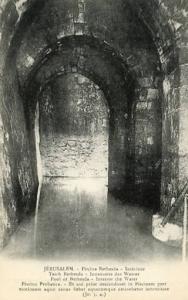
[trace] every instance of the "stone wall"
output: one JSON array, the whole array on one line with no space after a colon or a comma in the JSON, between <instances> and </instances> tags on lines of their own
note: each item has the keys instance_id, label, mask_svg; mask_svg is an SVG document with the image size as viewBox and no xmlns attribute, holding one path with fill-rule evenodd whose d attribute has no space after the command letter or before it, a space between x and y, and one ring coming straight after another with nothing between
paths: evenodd
<instances>
[{"instance_id":1,"label":"stone wall","mask_svg":"<svg viewBox=\"0 0 188 300\"><path fill-rule=\"evenodd\" d=\"M73 54L77 51L65 72L76 72L80 67L86 72L91 73L92 69L99 73L92 79L102 83L100 88L106 88L105 97L113 98L111 107L115 110L110 139L110 156L109 160L110 170L110 183L116 188L125 189L125 181L129 182L131 190L136 192L143 199L149 199L148 181L154 187L159 186L160 176L160 165L159 160L161 153L161 145L157 138L161 112L161 104L162 98L157 78L161 76L160 64L153 40L145 25L139 18L129 2L118 0L118 2L82 1L45 1L44 9L33 10L33 21L32 26L25 27L29 19L25 19L24 31L19 31L19 40L23 38L17 54L17 66L20 88L23 95L33 69L38 70L43 64L45 69L40 84L63 70L63 63L68 60L66 56L71 54L68 48L64 59L58 62L58 49L62 46L65 50L66 42L62 39L73 36L96 39L100 45L105 45L105 52L99 52L100 61L90 49L88 45L79 44L73 48ZM107 44L111 50L113 57L118 57L122 60L121 64L126 71L120 75L118 71L111 67L105 68L104 61L108 53ZM155 88L160 96L153 97L148 107L152 109L143 109L143 102L148 102L148 95ZM26 96L25 104L26 118L30 119L30 106L34 110L33 100L29 101L29 96ZM133 82L125 80L126 72L131 75L138 88L133 91ZM55 51L56 55L51 65L47 62ZM154 201L158 201L159 193L155 195ZM109 58L109 66L112 62L112 58ZM135 199L135 195L131 195L132 199ZM94 43L90 48L96 47ZM29 139L34 139L32 134ZM43 2L39 1L39 6Z\"/></svg>"},{"instance_id":2,"label":"stone wall","mask_svg":"<svg viewBox=\"0 0 188 300\"><path fill-rule=\"evenodd\" d=\"M154 80L151 78L145 78L140 81L140 86L138 99L136 103L135 114L135 183L137 187L137 192L136 194L139 199L140 196L143 200L143 203L147 204L149 200L152 201L155 208L157 208L159 204L158 203L157 198L160 193L161 167L161 148L162 140L161 142L162 120L161 118L162 114L162 94L160 86L160 76Z\"/></svg>"},{"instance_id":3,"label":"stone wall","mask_svg":"<svg viewBox=\"0 0 188 300\"><path fill-rule=\"evenodd\" d=\"M131 139L128 148L132 143L134 151L129 151L128 160L138 167L132 169L131 181L143 182L143 177L147 178L159 168L160 164L158 158L161 151L158 146L160 142L156 137L160 136L157 125L150 119L150 113L157 121L161 111L157 116L154 112L158 111L160 104L153 112L149 112L150 108L161 99L162 123L161 196L161 211L164 215L171 207L172 199L177 197L188 175L187 125L187 78L188 48L188 6L187 1L167 0L133 0L103 1L85 0L73 1L65 0L61 1L33 0L1 0L0 5L0 87L2 130L1 143L3 150L0 157L3 167L1 171L1 205L5 223L0 225L4 232L12 232L19 217L17 206L20 193L29 199L36 182L35 141L34 134L30 133L31 125L26 123L27 110L31 110L32 102L23 107L23 101L25 93L24 86L34 65L45 63L53 51L55 51L59 41L68 36L85 36L94 37L101 43L110 45L116 55L122 59L122 65L128 67L127 73L132 75L138 85L137 97L127 96L125 101L129 100L129 129ZM150 170L152 164L146 162L147 157L151 157L152 153L156 153L153 171ZM149 95L153 93L150 89L157 89L154 93L156 98L151 104L146 104ZM117 143L121 146L124 134L120 131ZM154 84L156 77L160 77L159 84ZM136 110L136 123L134 123ZM120 123L124 121L122 116ZM135 176L135 172L140 175ZM22 206L27 207L26 203Z\"/></svg>"},{"instance_id":4,"label":"stone wall","mask_svg":"<svg viewBox=\"0 0 188 300\"><path fill-rule=\"evenodd\" d=\"M86 79L82 81L83 76L73 75L63 76L67 81L61 79L58 83L48 86L39 100L41 109L41 124L42 128L41 137L41 146L46 175L51 176L92 176L103 176L107 175L108 158L108 147L104 132L102 137L103 123L107 123L105 114L100 113L99 106L101 110L99 95L102 95L98 88L93 90L90 80ZM161 162L161 97L159 83L161 78L156 78L154 82L152 78L145 78L139 81L139 97L137 101L134 115L136 128L135 133L135 183L137 187L136 194L139 198L133 201L141 201L146 204L159 197ZM124 142L122 146L118 145L118 151L126 153ZM123 161L121 158L120 164L122 171L119 167L119 173L123 172ZM114 156L112 163L116 160L122 154ZM84 138L83 132L90 135ZM84 96L88 101L82 100ZM47 138L42 138L44 134ZM91 105L88 107L89 100ZM128 167L125 162L126 170ZM75 134L77 131L78 137ZM109 156L112 156L110 151ZM70 79L75 78L75 80Z\"/></svg>"},{"instance_id":5,"label":"stone wall","mask_svg":"<svg viewBox=\"0 0 188 300\"><path fill-rule=\"evenodd\" d=\"M49 87L48 85L39 99L40 107L40 134L41 140L40 145L43 164L43 173L45 176L70 177L108 177L108 110L106 100L103 94L96 85L84 76L77 74L72 74L61 77L53 82Z\"/></svg>"},{"instance_id":6,"label":"stone wall","mask_svg":"<svg viewBox=\"0 0 188 300\"><path fill-rule=\"evenodd\" d=\"M121 0L116 3L111 2L110 4L106 1L102 4L98 2L88 1L78 5L73 1L74 5L69 7L57 1L58 12L57 20L53 19L53 26L49 29L49 22L44 11L49 9L53 17L53 4L49 2L36 20L25 36L17 57L17 66L21 84L23 89L27 86L28 74L33 72L38 81L38 87L46 81L50 81L58 73L73 73L81 70L84 75L90 75L92 80L97 80L101 89L106 85L112 89L106 92L114 99L109 103L115 112L114 121L114 131L110 139L115 141L110 148L110 186L114 189L125 190L126 180L133 193L130 198L135 199L135 193L141 202L159 202L159 198L161 167L161 116L162 88L160 80L161 75L160 64L153 42L145 27L140 22L128 4L123 4ZM122 62L129 70L136 83L136 90L129 92L133 83L126 81L120 72L109 66L112 62L109 57L108 69L104 66L105 52L96 53L92 50L95 46L95 40L99 41L100 48L104 44L112 48L113 57L120 55ZM46 38L48 30L50 30L50 43L55 43L54 50L46 47L49 42ZM72 38L71 51L68 47L69 38ZM94 79L90 74L97 71ZM32 87L31 92L38 88ZM122 5L122 10L116 9ZM56 36L60 41L54 41ZM115 18L118 23L114 26ZM64 18L65 24L61 23ZM142 109L144 104L147 108ZM40 65L38 69L36 62ZM43 54L41 49L45 49ZM49 60L47 58L49 52Z\"/></svg>"},{"instance_id":7,"label":"stone wall","mask_svg":"<svg viewBox=\"0 0 188 300\"><path fill-rule=\"evenodd\" d=\"M44 176L71 177L107 177L108 165L108 142L104 136L98 136L94 138L90 137L80 136L64 136L59 134L50 138L46 138L41 144L41 150L43 166L44 169L43 174Z\"/></svg>"},{"instance_id":8,"label":"stone wall","mask_svg":"<svg viewBox=\"0 0 188 300\"><path fill-rule=\"evenodd\" d=\"M16 229L19 223L25 215L34 210L35 206L37 186L37 182L35 166L32 160L33 154L30 148L26 126L24 113L23 102L18 89L18 80L16 72L15 59L14 54L10 55L9 51L9 47L11 43L12 36L14 35L15 25L17 21L18 15L15 9L15 4L10 1L6 8L6 10L0 9L0 247L5 246L10 236ZM7 1L1 1L0 5L5 5Z\"/></svg>"}]
</instances>

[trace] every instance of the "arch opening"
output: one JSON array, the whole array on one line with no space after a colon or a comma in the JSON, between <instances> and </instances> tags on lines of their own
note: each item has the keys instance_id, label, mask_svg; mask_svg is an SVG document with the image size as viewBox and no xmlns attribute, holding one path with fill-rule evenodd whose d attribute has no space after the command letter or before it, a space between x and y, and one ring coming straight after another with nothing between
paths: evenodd
<instances>
[{"instance_id":1,"label":"arch opening","mask_svg":"<svg viewBox=\"0 0 188 300\"><path fill-rule=\"evenodd\" d=\"M103 93L94 83L87 78L77 73L72 73L58 78L46 86L41 95L39 101L39 109L40 119L39 123L40 129L40 140L41 152L44 170L42 174L46 177L83 178L103 178L108 185L108 147L109 125L109 110L107 106L107 102Z\"/></svg>"},{"instance_id":2,"label":"arch opening","mask_svg":"<svg viewBox=\"0 0 188 300\"><path fill-rule=\"evenodd\" d=\"M116 48L120 60L123 64L115 62L116 66L124 65L120 72L113 71L113 68L106 64L106 70L112 72L112 77L101 77L100 69L101 65L101 61L111 60L113 51L109 56L105 54L109 49L108 47L104 50L103 46L97 50L102 57L95 66L96 70L92 70L85 55L84 59L85 65L81 66L71 58L67 67L61 69L63 63L56 63L52 56L49 57L47 52L43 58L42 65L38 64L39 69L36 74L27 81L28 77L21 73L17 56L23 41L29 30L30 20L35 31L39 23L36 22L35 14L36 10L33 6L31 15L29 9L21 18L16 27L16 35L13 34L3 49L4 53L11 46L7 53L9 54L3 60L7 63L4 69L3 95L6 109L2 112L4 125L11 137L5 141L6 150L9 154L10 158L10 180L6 178L7 184L7 191L10 184L14 185L13 190L9 189L6 198L10 199L21 198L21 202L16 204L16 210L20 206L23 211L22 215L31 210L35 207L35 196L37 184L36 169L36 158L34 146L34 115L37 97L34 97L35 91L39 91L46 83L51 81L52 77L61 76L67 73L78 72L96 82L103 91L108 102L113 117L113 121L110 119L112 131L112 139L117 148L109 150L115 155L119 157L114 167L113 159L109 162L111 173L110 181L114 189L121 182L123 188L130 181L130 190L133 191L138 184L141 188L136 190L140 197L139 191L143 192L143 181L146 188L146 196L148 186L154 177L157 178L157 208L159 204L161 178L160 172L162 164L163 177L169 166L173 171L168 177L176 176L178 168L171 167L171 158L177 158L177 153L172 154L167 146L166 140L168 140L165 135L171 132L169 124L170 122L166 117L169 111L167 107L171 98L171 91L165 91L165 105L161 105L163 99L161 82L166 75L164 87L170 82L170 86L169 90L173 89L174 85L171 72L174 60L174 39L171 37L169 49L165 42L165 35L171 34L169 28L163 31L166 25L162 18L163 27L158 19L154 21L155 13L145 5L140 11L140 4L135 5L135 16L139 17L146 26L151 35L160 56L155 60L150 70L144 67L144 61L138 66L138 61L141 56L137 55L137 49L133 54L133 59L130 54L134 47L131 43L128 37L128 33L125 34L126 38L120 36L121 44L114 38L114 34L111 38L110 31L103 32L101 28L97 29L98 25L92 28L93 24L89 23L90 33L90 40L93 40L93 36L100 40L102 45L105 39L110 43L112 41L111 49ZM7 36L5 35L14 33L14 27L17 17L14 11L15 4L6 9L10 11L9 18L7 17L3 40ZM13 201L9 206L8 212L12 219L17 219ZM122 176L117 177L117 170L121 164L122 170L126 165L128 169L128 173L120 172ZM167 185L171 178L162 186L163 194L168 194ZM121 99L123 104L117 110L113 103ZM51 59L51 64L56 65L57 69L54 69L52 73L48 74ZM153 45L148 49L143 50L150 54L146 58L153 55ZM134 80L128 80L122 77L129 73ZM76 47L69 46L66 50L73 53ZM174 141L170 140L172 146L176 146L178 137L176 136ZM118 94L114 93L119 82L123 84L118 90ZM56 48L57 37L56 33L52 36ZM168 196L169 200L171 191L176 189L176 185L172 185ZM126 143L127 148L124 154L120 151ZM45 1L38 1L41 11ZM127 164L122 164L122 157L126 156L126 160ZM66 44L62 38L62 48L66 48ZM148 11L151 11L151 20L148 19ZM10 120L7 121L7 110L10 114ZM25 23L27 26L27 33L23 31ZM20 196L16 195L15 190L20 190ZM162 63L162 73L159 65L159 59ZM88 31L82 31L81 35L88 34ZM158 105L151 114L153 105ZM46 51L50 50L51 45L47 45ZM77 38L88 40L87 36ZM76 41L77 30L73 34ZM25 119L29 120L29 126L25 123ZM22 132L18 132L21 124ZM74 30L79 26L74 24ZM32 62L32 56L31 58L27 66ZM135 194L130 197L135 200ZM82 42L80 48L84 48ZM126 42L128 47L124 49ZM64 61L68 57L64 55ZM22 85L22 79L26 86ZM27 88L27 82L31 88ZM155 170L157 170L158 175L156 176ZM155 128L160 125L159 130ZM167 56L172 49L172 53ZM30 83L34 78L34 83ZM147 133L142 136L142 132ZM16 149L15 154L12 149ZM34 56L33 60L38 59ZM9 42L13 36L12 42ZM40 46L46 46L41 43ZM15 157L18 157L18 163ZM15 68L11 68L14 64ZM115 120L119 120L115 124ZM144 130L148 127L148 131ZM124 131L120 129L124 127ZM164 162L162 158L162 150ZM169 152L171 154L168 159ZM165 51L166 56L163 55Z\"/></svg>"},{"instance_id":3,"label":"arch opening","mask_svg":"<svg viewBox=\"0 0 188 300\"><path fill-rule=\"evenodd\" d=\"M84 43L87 38L83 37L76 38L76 37L65 38L65 43L62 43L63 47L56 53L50 55L48 59L45 59L45 63L39 64L40 67L32 71L32 76L30 76L29 85L25 85L25 104L28 123L28 129L30 132L31 147L35 153L34 135L34 119L36 103L36 99L39 99L41 94L45 87L58 78L78 73L97 84L103 92L110 112L109 125L109 157L108 176L109 190L112 192L118 191L126 200L128 196L126 187L128 178L127 174L130 174L132 166L128 164L127 157L129 149L133 153L132 149L127 147L128 143L128 139L133 141L135 137L131 133L131 108L134 101L134 81L130 75L126 75L126 70L121 63L117 64L117 60L114 56L112 60L109 59L110 53L105 54L105 49L101 50L103 44L100 44L100 49ZM91 44L91 38L88 43ZM96 40L93 44L96 45Z\"/></svg>"}]
</instances>

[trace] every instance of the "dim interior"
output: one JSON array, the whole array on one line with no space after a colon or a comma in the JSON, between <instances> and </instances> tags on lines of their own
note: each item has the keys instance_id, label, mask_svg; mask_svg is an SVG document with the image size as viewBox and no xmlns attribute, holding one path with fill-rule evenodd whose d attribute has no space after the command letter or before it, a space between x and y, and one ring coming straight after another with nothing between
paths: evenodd
<instances>
[{"instance_id":1,"label":"dim interior","mask_svg":"<svg viewBox=\"0 0 188 300\"><path fill-rule=\"evenodd\" d=\"M94 1L90 0L36 1L9 1L2 6L1 41L1 68L3 76L1 88L2 101L1 110L3 156L2 161L2 205L1 244L8 253L16 252L26 226L26 237L24 255L38 254L63 256L63 254L77 255L86 248L90 256L99 255L104 252L106 256L131 257L131 248L136 249L132 257L137 257L144 244L148 244L146 255L142 252L144 258L152 256L153 249L158 249L160 255L165 257L170 253L174 256L179 256L179 249L171 249L153 239L151 232L152 222L152 214L159 213L165 217L171 206L172 198L177 196L186 176L178 150L183 146L179 144L179 119L178 110L180 98L177 89L180 77L175 34L167 18L155 1L136 1L135 5L130 1ZM173 223L182 224L182 209L174 217ZM33 243L27 241L31 235L35 238ZM17 238L12 238L17 228Z\"/></svg>"}]
</instances>

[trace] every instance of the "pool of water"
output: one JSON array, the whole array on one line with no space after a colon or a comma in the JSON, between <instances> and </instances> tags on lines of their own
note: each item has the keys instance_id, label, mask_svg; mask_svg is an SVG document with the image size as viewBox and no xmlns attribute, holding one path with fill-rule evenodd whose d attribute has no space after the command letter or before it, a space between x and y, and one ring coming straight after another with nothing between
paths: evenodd
<instances>
[{"instance_id":1,"label":"pool of water","mask_svg":"<svg viewBox=\"0 0 188 300\"><path fill-rule=\"evenodd\" d=\"M12 237L9 243L4 249L2 254L6 256L15 258L56 259L67 260L65 259L82 260L121 260L143 262L147 262L153 260L165 260L169 259L177 260L181 260L181 249L179 249L167 246L153 238L151 232L152 211L151 210L128 204L124 204L109 194L105 179L59 179L46 180L42 186L39 204L39 208L36 217L24 221L19 227L17 231Z\"/></svg>"}]
</instances>

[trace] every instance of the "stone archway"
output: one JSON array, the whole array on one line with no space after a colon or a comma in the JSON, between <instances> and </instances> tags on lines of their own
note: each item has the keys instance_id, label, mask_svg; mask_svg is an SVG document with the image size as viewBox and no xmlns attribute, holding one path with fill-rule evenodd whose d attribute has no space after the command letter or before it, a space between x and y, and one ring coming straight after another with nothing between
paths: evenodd
<instances>
[{"instance_id":1,"label":"stone archway","mask_svg":"<svg viewBox=\"0 0 188 300\"><path fill-rule=\"evenodd\" d=\"M3 103L1 109L4 129L5 135L4 143L5 157L2 157L3 165L2 177L3 177L5 184L3 182L2 202L6 223L2 225L5 231L10 235L17 223L17 197L14 192L18 186L21 186L21 204L24 208L24 214L35 207L35 200L37 185L37 179L34 161L35 157L29 142L23 107L23 92L21 88L22 80L18 79L16 62L21 43L28 30L35 22L37 17L36 12L42 11L47 1L28 1L23 9L17 6L10 0L7 6L3 6L2 30L1 43L1 71L3 78L1 88L1 96ZM160 78L165 77L163 87L164 93L162 143L163 147L162 154L162 185L161 204L163 213L169 210L172 197L177 195L178 185L180 179L180 184L184 177L182 163L183 159L187 154L178 151L179 125L179 117L182 124L186 125L182 114L179 113L180 99L185 102L184 92L187 88L183 89L179 98L179 70L172 66L177 66L177 58L174 26L166 16L157 1L143 1L128 2L136 18L140 19L142 26L151 36L156 49L158 53L158 59L161 63ZM91 34L108 43L112 40L113 42L111 46L115 48L124 61L129 61L129 69L135 71L135 78L144 85L144 89L150 89L152 86L149 79L153 78L145 72L143 76L141 75L143 66L134 65L134 57L132 65L131 59L123 47L126 43L126 39L121 34L119 41L110 35L108 29L106 32L99 26L92 27L92 23L90 21ZM185 139L185 130L181 130L181 145L180 149L182 152L183 142ZM74 25L75 35L79 34L78 30L79 28L77 18ZM121 16L125 16L125 8L123 4L121 12ZM140 98L142 97L139 84L138 93ZM47 46L46 50L52 51L45 43L43 49ZM179 154L181 157L181 165L179 169ZM109 28L111 22L108 22L108 26L103 28ZM99 20L102 15L99 9ZM8 2L3 1L3 5ZM180 176L178 170L181 169ZM82 29L80 34L83 35ZM15 149L16 155L13 150L11 149ZM35 60L38 55L33 58Z\"/></svg>"},{"instance_id":2,"label":"stone archway","mask_svg":"<svg viewBox=\"0 0 188 300\"><path fill-rule=\"evenodd\" d=\"M39 120L40 142L43 170L43 176L47 178L51 177L58 178L101 178L108 185L108 155L109 133L109 111L107 102L103 93L97 85L87 78L77 73L71 73L58 77L46 85L38 98L39 104Z\"/></svg>"},{"instance_id":3,"label":"stone archway","mask_svg":"<svg viewBox=\"0 0 188 300\"><path fill-rule=\"evenodd\" d=\"M132 151L129 156L133 155L133 150L127 147L129 138L134 142L134 137L131 133L131 113L130 115L131 106L128 100L128 95L131 97L130 102L134 100L134 82L131 76L121 64L116 57L112 56L108 46L102 47L102 43L98 45L96 39L92 46L92 39L88 37L89 43L86 37L71 37L61 41L63 47L58 47L58 50L45 59L45 63L37 63L37 69L34 67L28 80L29 84L25 84L25 110L28 122L28 129L30 133L31 146L35 154L34 131L34 119L36 103L40 93L48 83L63 75L77 72L87 77L97 84L103 92L107 100L110 112L109 159L109 189L112 191L119 191L125 195L127 177L131 177L130 174L132 166L126 159L128 150ZM106 48L109 51L106 53ZM82 55L79 54L82 50Z\"/></svg>"}]
</instances>

